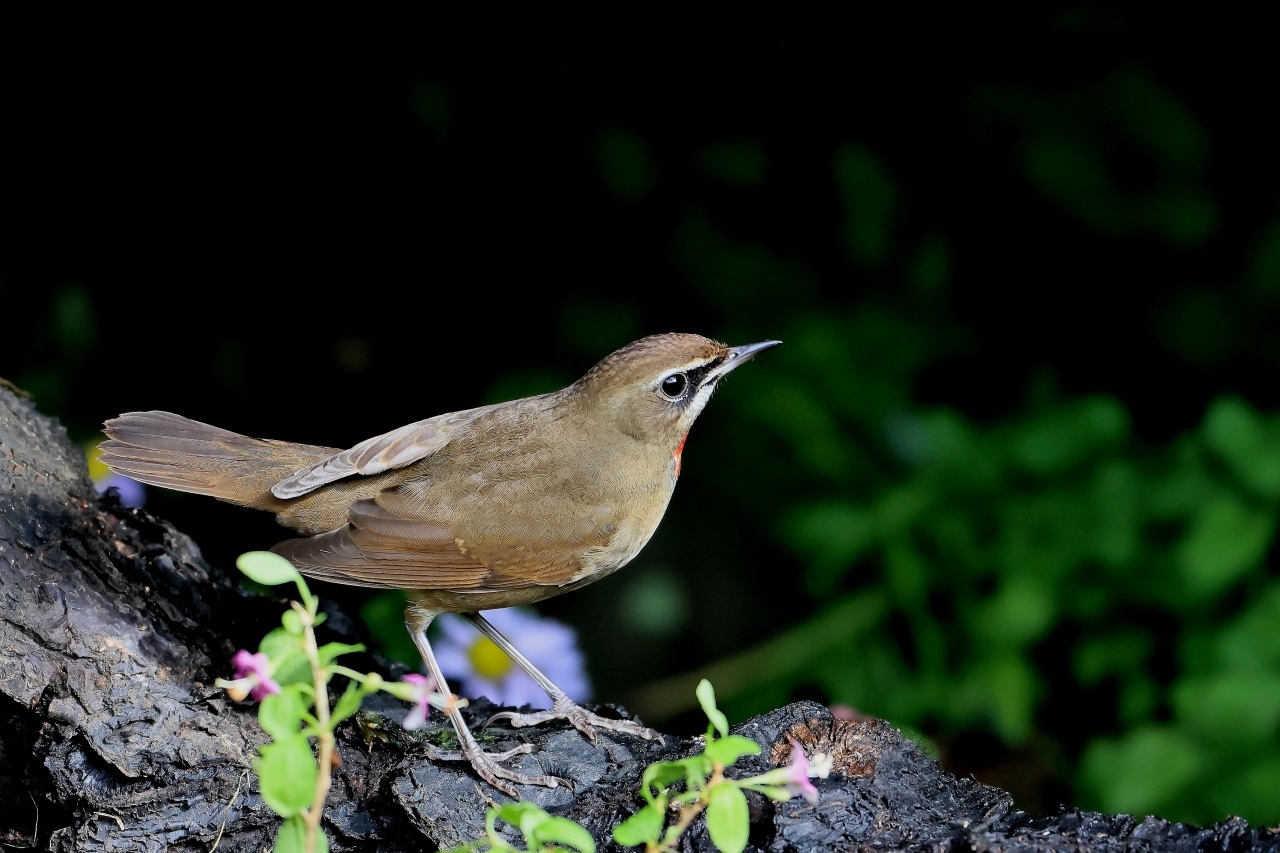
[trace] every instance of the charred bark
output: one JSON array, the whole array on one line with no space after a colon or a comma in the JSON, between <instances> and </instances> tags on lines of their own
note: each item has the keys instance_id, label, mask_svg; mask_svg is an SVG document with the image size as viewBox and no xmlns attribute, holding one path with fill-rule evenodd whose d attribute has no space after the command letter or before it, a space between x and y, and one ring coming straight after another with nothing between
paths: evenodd
<instances>
[{"instance_id":1,"label":"charred bark","mask_svg":"<svg viewBox=\"0 0 1280 853\"><path fill-rule=\"evenodd\" d=\"M195 543L164 521L94 492L82 456L61 427L0 382L0 804L0 840L9 846L58 851L259 851L268 847L278 820L260 798L250 761L264 739L252 705L232 702L213 682L230 674L230 657L277 625L285 603L246 590L223 568L207 565ZM748 721L735 730L761 744L762 755L743 761L742 774L761 772L784 754L788 736L835 757L836 773L819 782L819 804L752 798L752 848L779 851L902 849L945 851L1153 850L1280 850L1278 834L1232 819L1207 827L1065 809L1040 817L1023 813L1004 791L950 775L884 721L836 721L823 706L801 701ZM334 851L421 851L462 843L482 833L486 806L502 797L459 763L433 763L422 756L422 743L440 732L405 733L400 725L405 706L379 694L339 730L340 763L327 804L325 827ZM521 759L527 770L570 779L572 788L524 788L525 797L590 829L602 849L614 848L609 830L637 809L640 774L653 761L683 757L699 747L695 739L668 736L658 743L601 734L594 745L565 725L518 730L495 726L486 731L495 750L530 742L537 750ZM327 603L329 639L359 642L357 623ZM682 840L687 850L713 849L699 822ZM349 664L397 678L397 668L370 657ZM476 727L497 709L479 700L466 709ZM626 713L604 705L599 713Z\"/></svg>"}]
</instances>

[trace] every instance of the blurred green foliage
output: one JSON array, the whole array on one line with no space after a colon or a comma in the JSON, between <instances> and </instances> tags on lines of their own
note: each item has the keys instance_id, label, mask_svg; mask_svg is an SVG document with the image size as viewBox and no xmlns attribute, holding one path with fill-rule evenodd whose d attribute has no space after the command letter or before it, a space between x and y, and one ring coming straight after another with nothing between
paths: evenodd
<instances>
[{"instance_id":1,"label":"blurred green foliage","mask_svg":"<svg viewBox=\"0 0 1280 853\"><path fill-rule=\"evenodd\" d=\"M293 97L334 121L230 113L255 138L299 139L256 171L257 150L201 183L178 208L194 218L228 182L227 213L172 231L168 214L148 223L163 239L93 243L115 210L83 191L86 251L65 265L0 234L0 295L32 318L0 369L83 437L126 408L165 408L261 436L321 443L354 442L423 416L563 386L611 349L650 331L694 330L737 344L776 337L785 343L728 380L691 435L681 484L660 530L628 571L546 605L580 630L602 701L621 701L652 724L696 717L692 685L707 677L733 720L802 696L884 717L932 741L942 761L1013 790L1024 808L1073 805L1207 823L1235 813L1262 824L1280 821L1280 587L1275 529L1280 493L1280 209L1278 160L1253 123L1276 75L1269 62L1250 71L1193 63L1199 54L1093 7L1048 15L1021 38L983 42L977 28L897 50L861 43L846 65L812 65L802 46L657 79L647 66L629 83L577 66L473 80L474 72L424 64L363 77L347 67ZM280 536L269 520L157 493L151 503L214 554L262 547ZM362 610L387 651L412 660L395 596L369 596ZM172 297L176 278L203 300L190 311ZM169 382L153 381L156 361L181 367ZM109 159L78 179L118 173ZM44 223L34 202L22 221Z\"/></svg>"},{"instance_id":2,"label":"blurred green foliage","mask_svg":"<svg viewBox=\"0 0 1280 853\"><path fill-rule=\"evenodd\" d=\"M826 496L794 507L779 532L806 561L805 587L825 608L873 582L886 599L878 618L832 639L854 650L839 666L807 668L782 676L818 685L835 701L941 733L987 728L1008 744L1024 744L1056 715L1051 706L1078 707L1106 733L1084 746L1078 780L1087 806L1206 820L1234 811L1264 819L1274 813L1280 782L1280 580L1266 571L1280 495L1280 416L1260 414L1235 397L1216 402L1199 429L1165 446L1145 447L1132 442L1125 410L1115 399L1092 397L1058 401L988 429L979 429L956 411L936 410L882 417L884 450L895 450L903 470L882 479L865 498L834 485ZM809 444L809 437L794 429L796 446ZM813 466L814 481L835 480Z\"/></svg>"}]
</instances>

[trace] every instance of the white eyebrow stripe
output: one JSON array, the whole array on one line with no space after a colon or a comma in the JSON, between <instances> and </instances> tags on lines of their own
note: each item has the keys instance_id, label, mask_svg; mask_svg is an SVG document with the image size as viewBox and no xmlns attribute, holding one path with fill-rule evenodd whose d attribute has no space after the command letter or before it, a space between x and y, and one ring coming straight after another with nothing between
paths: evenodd
<instances>
[{"instance_id":1,"label":"white eyebrow stripe","mask_svg":"<svg viewBox=\"0 0 1280 853\"><path fill-rule=\"evenodd\" d=\"M702 368L708 367L717 360L714 358L709 359L704 358L694 360L683 365L665 368L656 375L656 382L659 383L666 378L676 373L687 373Z\"/></svg>"}]
</instances>

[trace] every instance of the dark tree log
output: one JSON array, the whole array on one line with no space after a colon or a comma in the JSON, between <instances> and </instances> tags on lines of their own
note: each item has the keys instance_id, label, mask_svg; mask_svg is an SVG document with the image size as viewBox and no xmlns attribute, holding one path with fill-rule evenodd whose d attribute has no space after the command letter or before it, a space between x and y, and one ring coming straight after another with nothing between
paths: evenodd
<instances>
[{"instance_id":1,"label":"dark tree log","mask_svg":"<svg viewBox=\"0 0 1280 853\"><path fill-rule=\"evenodd\" d=\"M286 603L246 591L228 571L206 564L194 542L163 521L94 492L82 456L60 426L0 382L0 804L0 840L9 846L58 851L260 851L269 845L277 820L259 796L250 761L263 739L253 705L232 702L212 682L231 674L230 657L277 625ZM751 847L762 850L1186 850L1280 850L1278 834L1233 818L1206 828L1065 809L1039 817L1018 811L1006 792L950 775L884 721L836 721L823 706L802 701L748 721L735 730L761 744L763 755L742 761L742 774L761 772L784 755L788 736L836 757L836 773L817 783L822 796L815 807L798 798L778 805L753 796ZM481 834L486 806L503 798L460 763L433 763L422 756L422 743L444 731L403 732L404 705L381 694L339 729L340 764L327 805L325 826L333 851L420 851L461 843ZM668 736L658 743L601 735L594 745L570 727L550 725L519 731L496 726L486 732L496 750L529 741L537 751L520 759L527 770L569 778L573 789L525 788L526 798L587 827L603 849L615 848L609 830L637 808L640 774L653 761L681 757L698 748L697 739ZM328 639L360 642L356 623L326 601ZM403 672L371 656L355 656L348 665L397 679ZM713 849L700 821L683 839L685 850ZM480 700L466 710L476 726L496 709ZM603 705L599 713L626 713Z\"/></svg>"}]
</instances>

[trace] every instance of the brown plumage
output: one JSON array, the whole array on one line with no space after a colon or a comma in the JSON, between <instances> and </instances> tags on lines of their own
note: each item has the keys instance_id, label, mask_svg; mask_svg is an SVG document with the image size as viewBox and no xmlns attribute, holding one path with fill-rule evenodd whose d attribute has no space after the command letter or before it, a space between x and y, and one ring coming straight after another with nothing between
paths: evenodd
<instances>
[{"instance_id":1,"label":"brown plumage","mask_svg":"<svg viewBox=\"0 0 1280 853\"><path fill-rule=\"evenodd\" d=\"M577 588L620 569L640 551L662 519L678 475L684 439L721 377L776 341L734 348L694 334L662 334L641 339L604 358L576 382L557 392L432 417L375 437L346 450L251 438L165 412L132 412L107 421L100 459L113 471L148 484L195 493L274 513L279 523L303 535L272 547L309 576L337 583L407 590L407 625L440 689L447 690L424 633L439 612L462 612L534 677L554 701L550 713L503 715L519 726L563 716L591 737L593 727L653 736L652 732L631 722L603 719L576 706L475 612L533 602ZM451 714L467 757L484 779L515 796L514 783L556 784L554 778L516 774L480 750L455 709Z\"/></svg>"}]
</instances>

